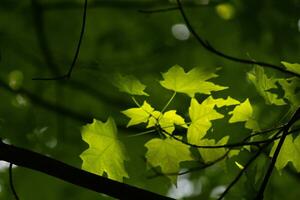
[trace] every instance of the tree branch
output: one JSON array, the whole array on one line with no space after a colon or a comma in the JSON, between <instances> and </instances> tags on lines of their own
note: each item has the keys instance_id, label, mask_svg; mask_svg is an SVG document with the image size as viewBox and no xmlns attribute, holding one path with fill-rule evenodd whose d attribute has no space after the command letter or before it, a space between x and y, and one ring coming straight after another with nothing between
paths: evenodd
<instances>
[{"instance_id":1,"label":"tree branch","mask_svg":"<svg viewBox=\"0 0 300 200\"><path fill-rule=\"evenodd\" d=\"M0 141L0 159L14 164L23 167L27 168L44 173L57 178L65 181L91 190L96 192L105 194L115 198L122 199L145 199L166 200L171 198L167 197L157 194L132 186L105 178L71 166L59 161L37 153L21 148L6 144Z\"/></svg>"},{"instance_id":2,"label":"tree branch","mask_svg":"<svg viewBox=\"0 0 300 200\"><path fill-rule=\"evenodd\" d=\"M82 20L82 25L79 39L75 53L73 60L69 69L67 73L63 75L55 76L57 77L47 78L34 78L31 80L60 80L69 79L71 76L72 72L74 68L79 55L81 45L83 37L85 30L86 20L87 10L87 6L88 2L89 1L85 0L84 5L83 15ZM32 2L34 3L33 5L37 4L35 0Z\"/></svg>"},{"instance_id":3,"label":"tree branch","mask_svg":"<svg viewBox=\"0 0 300 200\"><path fill-rule=\"evenodd\" d=\"M283 67L268 63L264 62L258 61L249 60L236 57L229 55L226 54L216 49L207 41L200 36L195 30L191 24L184 10L182 5L181 0L176 0L177 2L178 7L183 19L187 26L189 30L196 39L201 45L203 47L210 52L221 57L225 58L225 59L240 63L246 64L257 65L262 66L267 68L271 68L286 74L292 75L297 77L300 78L300 74L284 69Z\"/></svg>"}]
</instances>

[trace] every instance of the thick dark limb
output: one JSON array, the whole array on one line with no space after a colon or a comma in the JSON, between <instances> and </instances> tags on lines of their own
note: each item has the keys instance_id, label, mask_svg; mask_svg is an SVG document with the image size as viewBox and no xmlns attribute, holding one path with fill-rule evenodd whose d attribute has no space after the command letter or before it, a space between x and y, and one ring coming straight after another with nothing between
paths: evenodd
<instances>
[{"instance_id":1,"label":"thick dark limb","mask_svg":"<svg viewBox=\"0 0 300 200\"><path fill-rule=\"evenodd\" d=\"M163 200L172 199L167 197L144 190L139 188L115 181L87 172L71 166L59 161L37 153L24 149L10 145L0 142L0 159L14 164L23 167L27 168L44 173L57 178L76 185L89 189L96 192L105 194L115 198L122 199L148 199Z\"/></svg>"}]
</instances>

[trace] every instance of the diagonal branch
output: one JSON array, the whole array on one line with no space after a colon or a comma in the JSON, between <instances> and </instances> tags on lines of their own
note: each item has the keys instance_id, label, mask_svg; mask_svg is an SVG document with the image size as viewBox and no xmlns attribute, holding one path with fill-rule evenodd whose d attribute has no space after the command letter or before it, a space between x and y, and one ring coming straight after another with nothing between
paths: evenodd
<instances>
[{"instance_id":1,"label":"diagonal branch","mask_svg":"<svg viewBox=\"0 0 300 200\"><path fill-rule=\"evenodd\" d=\"M283 67L268 63L264 62L258 61L249 60L232 56L224 53L223 52L216 49L206 40L201 37L195 30L188 19L181 2L181 0L176 0L177 2L178 7L183 19L187 26L189 30L196 39L201 45L203 47L210 52L221 57L225 58L225 59L240 63L253 65L257 65L262 66L267 68L271 68L286 74L292 75L297 77L300 78L300 74L284 69Z\"/></svg>"},{"instance_id":2,"label":"diagonal branch","mask_svg":"<svg viewBox=\"0 0 300 200\"><path fill-rule=\"evenodd\" d=\"M132 186L105 178L79 169L71 166L59 161L37 153L21 148L6 144L0 141L0 159L14 164L23 167L27 168L44 173L57 178L65 181L91 190L96 192L105 194L115 198L122 199L146 199L167 200L172 198L167 197L157 194Z\"/></svg>"},{"instance_id":3,"label":"diagonal branch","mask_svg":"<svg viewBox=\"0 0 300 200\"><path fill-rule=\"evenodd\" d=\"M261 186L256 197L257 200L263 199L265 189L271 176L273 170L277 159L279 155L280 151L289 132L288 132L290 128L296 121L300 119L300 106L296 111L291 119L288 123L283 129L283 134L277 146L270 164L268 169L266 173Z\"/></svg>"}]
</instances>

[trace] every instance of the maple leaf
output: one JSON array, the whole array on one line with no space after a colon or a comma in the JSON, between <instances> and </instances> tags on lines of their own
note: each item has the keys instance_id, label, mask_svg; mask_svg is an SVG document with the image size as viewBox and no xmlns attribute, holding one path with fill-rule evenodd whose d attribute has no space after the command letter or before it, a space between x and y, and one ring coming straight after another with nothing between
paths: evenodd
<instances>
[{"instance_id":1,"label":"maple leaf","mask_svg":"<svg viewBox=\"0 0 300 200\"><path fill-rule=\"evenodd\" d=\"M248 98L244 101L244 102L239 105L236 106L233 111L232 111L228 114L232 114L232 116L229 120L229 123L244 122L246 122L245 127L249 129L255 130L255 131L260 129L258 124L256 120L253 117L253 111L252 107Z\"/></svg>"},{"instance_id":2,"label":"maple leaf","mask_svg":"<svg viewBox=\"0 0 300 200\"><path fill-rule=\"evenodd\" d=\"M186 161L193 160L193 158L190 151L188 146L182 143L181 142L171 138L161 139L156 138L149 141L145 144L145 146L148 150L146 154L147 161L148 161L151 166L155 167L160 166L162 173L166 174L171 173L178 173L180 168L180 162ZM177 176L168 176L172 181L172 182L176 184Z\"/></svg>"},{"instance_id":3,"label":"maple leaf","mask_svg":"<svg viewBox=\"0 0 300 200\"><path fill-rule=\"evenodd\" d=\"M152 126L159 125L164 130L169 133L171 133L175 130L175 126L173 125L177 125L187 128L187 126L184 119L179 115L176 112L176 110L171 110L162 114L162 113L158 111L154 111L152 114L152 115L149 120L149 122L147 128L154 127Z\"/></svg>"},{"instance_id":4,"label":"maple leaf","mask_svg":"<svg viewBox=\"0 0 300 200\"><path fill-rule=\"evenodd\" d=\"M133 95L139 95L150 96L144 91L146 87L146 86L133 76L129 75L124 75L118 74L116 75L115 75L113 83L120 91Z\"/></svg>"},{"instance_id":5,"label":"maple leaf","mask_svg":"<svg viewBox=\"0 0 300 200\"><path fill-rule=\"evenodd\" d=\"M272 93L269 91L267 90L274 89L278 89L276 83L278 80L279 79L272 78L268 78L264 72L264 70L262 67L256 66L255 66L253 70L247 74L248 78L254 85L260 95L264 98L266 103L269 104L280 105L284 105L286 104L284 100L279 98L277 94Z\"/></svg>"},{"instance_id":6,"label":"maple leaf","mask_svg":"<svg viewBox=\"0 0 300 200\"><path fill-rule=\"evenodd\" d=\"M213 91L218 91L223 90L229 88L223 86L217 85L211 82L205 81L212 78L217 77L217 75L211 72L202 71L198 68L195 68L186 73L183 68L178 65L176 65L171 68L165 73L162 74L164 80L160 81L160 84L167 89L175 91L175 92L184 93L191 97L194 97L195 93L209 94Z\"/></svg>"},{"instance_id":7,"label":"maple leaf","mask_svg":"<svg viewBox=\"0 0 300 200\"><path fill-rule=\"evenodd\" d=\"M213 162L214 161L220 158L226 154L226 149L224 148L214 148L210 149L202 148L197 149L199 150L201 156L205 163ZM216 143L214 139L201 139L198 143L198 145L205 146L226 145L225 144L228 142L229 136L226 136Z\"/></svg>"},{"instance_id":8,"label":"maple leaf","mask_svg":"<svg viewBox=\"0 0 300 200\"><path fill-rule=\"evenodd\" d=\"M193 98L191 100L191 104L189 108L189 115L191 119L191 123L189 127L188 126L187 138L190 143L194 144L198 144L199 141L204 137L206 133L212 125L211 121L214 120L219 119L224 117L223 115L219 113L214 109L214 105L211 104L207 105L205 103L199 104L197 100Z\"/></svg>"},{"instance_id":9,"label":"maple leaf","mask_svg":"<svg viewBox=\"0 0 300 200\"><path fill-rule=\"evenodd\" d=\"M117 137L117 128L113 118L108 118L107 122L102 122L94 119L93 123L86 125L82 128L82 138L85 142L89 144L89 148L83 152L80 156L83 162L82 165L82 169L86 170L93 173L100 175L107 174L108 178L122 182L124 177L129 178L124 166L124 161L129 159L128 158L122 143Z\"/></svg>"},{"instance_id":10,"label":"maple leaf","mask_svg":"<svg viewBox=\"0 0 300 200\"><path fill-rule=\"evenodd\" d=\"M300 136L297 136L293 141L293 136L291 135L287 135L289 136L286 136L285 140L282 146L275 165L278 170L282 170L290 161L298 172L300 172ZM277 140L274 144L271 150L270 155L271 156L273 156L279 141Z\"/></svg>"},{"instance_id":11,"label":"maple leaf","mask_svg":"<svg viewBox=\"0 0 300 200\"><path fill-rule=\"evenodd\" d=\"M142 123L146 123L147 122L154 111L154 107L153 109L150 104L148 104L145 100L143 104L141 107L133 108L128 109L124 111L122 111L123 114L130 118L130 120L128 124L127 123L127 127L138 124Z\"/></svg>"}]
</instances>

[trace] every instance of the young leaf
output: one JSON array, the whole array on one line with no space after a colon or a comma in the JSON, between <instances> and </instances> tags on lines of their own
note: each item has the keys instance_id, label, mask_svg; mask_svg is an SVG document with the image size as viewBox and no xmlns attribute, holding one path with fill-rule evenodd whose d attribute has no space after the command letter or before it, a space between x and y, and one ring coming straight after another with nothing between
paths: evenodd
<instances>
[{"instance_id":1,"label":"young leaf","mask_svg":"<svg viewBox=\"0 0 300 200\"><path fill-rule=\"evenodd\" d=\"M278 82L281 86L284 91L284 98L288 100L291 104L291 110L295 110L300 104L300 94L299 90L297 93L297 90L300 86L300 82L298 78L296 77L291 77L293 78L283 79L279 79Z\"/></svg>"},{"instance_id":2,"label":"young leaf","mask_svg":"<svg viewBox=\"0 0 300 200\"><path fill-rule=\"evenodd\" d=\"M154 107L153 109L150 104L148 104L145 100L143 104L141 107L135 108L131 108L121 112L123 113L123 114L130 118L130 120L128 124L127 123L127 127L138 124L142 123L146 123L147 122L154 111Z\"/></svg>"},{"instance_id":3,"label":"young leaf","mask_svg":"<svg viewBox=\"0 0 300 200\"><path fill-rule=\"evenodd\" d=\"M162 114L162 113L158 111L154 111L152 114L152 115L149 120L149 122L147 128L152 127L158 124L164 130L169 133L171 133L175 130L175 126L173 125L177 125L187 128L187 126L184 119L179 115L176 112L176 110L171 110Z\"/></svg>"},{"instance_id":4,"label":"young leaf","mask_svg":"<svg viewBox=\"0 0 300 200\"><path fill-rule=\"evenodd\" d=\"M296 63L292 63L294 64L282 61L281 63L286 67L286 69L292 72L294 72L298 74L300 74L300 64Z\"/></svg>"},{"instance_id":5,"label":"young leaf","mask_svg":"<svg viewBox=\"0 0 300 200\"><path fill-rule=\"evenodd\" d=\"M147 161L148 161L151 166L155 167L160 166L161 168L162 173L168 174L169 173L178 173L180 168L180 162L185 161L193 160L191 153L188 146L176 140L171 138L161 139L156 138L149 141L145 144L145 146L148 150L146 154ZM177 176L168 176L172 181L172 182L176 184Z\"/></svg>"},{"instance_id":6,"label":"young leaf","mask_svg":"<svg viewBox=\"0 0 300 200\"><path fill-rule=\"evenodd\" d=\"M300 172L300 136L296 137L296 138L294 141L292 135L288 135L285 140L279 154L275 165L278 170L280 170L284 168L288 163L289 162L291 162L297 171L298 172ZM273 156L276 148L278 144L278 139L274 144L270 153L270 156Z\"/></svg>"},{"instance_id":7,"label":"young leaf","mask_svg":"<svg viewBox=\"0 0 300 200\"><path fill-rule=\"evenodd\" d=\"M220 158L226 154L226 150L225 148L221 148L209 149L200 148L199 151L201 156L205 163L213 162L214 161ZM214 139L201 139L198 143L199 145L206 146L223 145L224 145L228 142L229 136L226 136L221 139L221 140L216 143Z\"/></svg>"},{"instance_id":8,"label":"young leaf","mask_svg":"<svg viewBox=\"0 0 300 200\"><path fill-rule=\"evenodd\" d=\"M252 107L248 98L244 101L244 102L234 108L235 109L228 114L232 114L232 116L229 120L229 123L244 122L246 122L245 127L249 129L256 130L254 131L259 130L259 126L255 119L253 117L253 111Z\"/></svg>"},{"instance_id":9,"label":"young leaf","mask_svg":"<svg viewBox=\"0 0 300 200\"><path fill-rule=\"evenodd\" d=\"M107 174L108 178L122 182L124 177L128 178L129 176L125 170L124 163L125 160L128 160L125 150L122 143L118 140L117 135L117 128L113 118L109 118L105 123L94 119L93 123L87 125L83 127L82 132L82 138L85 142L89 144L89 148L80 155L80 156L83 161L82 165L82 169L86 170L93 173L100 175Z\"/></svg>"},{"instance_id":10,"label":"young leaf","mask_svg":"<svg viewBox=\"0 0 300 200\"><path fill-rule=\"evenodd\" d=\"M277 94L272 93L269 91L267 90L274 89L278 89L277 85L275 84L277 81L277 79L273 78L269 78L265 75L263 67L255 66L253 70L246 75L248 75L248 79L253 83L256 88L258 92L265 100L266 104L283 105L285 105L286 104L284 100L279 98Z\"/></svg>"},{"instance_id":11,"label":"young leaf","mask_svg":"<svg viewBox=\"0 0 300 200\"><path fill-rule=\"evenodd\" d=\"M117 74L114 78L114 84L120 91L133 95L141 95L150 96L144 91L146 87L146 86L133 76L129 75L125 75Z\"/></svg>"},{"instance_id":12,"label":"young leaf","mask_svg":"<svg viewBox=\"0 0 300 200\"><path fill-rule=\"evenodd\" d=\"M240 102L239 101L234 99L229 96L225 99L221 98L215 99L211 96L209 96L209 97L205 99L202 103L204 105L208 105L217 106L219 108L224 106L228 106L240 104Z\"/></svg>"},{"instance_id":13,"label":"young leaf","mask_svg":"<svg viewBox=\"0 0 300 200\"><path fill-rule=\"evenodd\" d=\"M189 108L189 115L191 119L191 123L189 127L188 126L187 138L190 143L194 144L198 144L199 141L204 137L206 133L212 125L210 121L218 119L225 117L223 115L219 113L214 109L214 105L210 104L211 105L206 105L205 103L199 104L197 100L193 98L191 100L191 104Z\"/></svg>"},{"instance_id":14,"label":"young leaf","mask_svg":"<svg viewBox=\"0 0 300 200\"><path fill-rule=\"evenodd\" d=\"M214 83L206 81L207 80L218 76L214 73L202 71L198 68L195 68L186 73L183 68L178 65L176 65L171 68L165 73L162 74L164 80L160 81L160 84L167 89L175 91L175 92L184 93L191 97L194 97L195 93L209 94L213 91L218 91L223 90L228 88L229 87L218 86L220 85L215 85Z\"/></svg>"}]
</instances>

